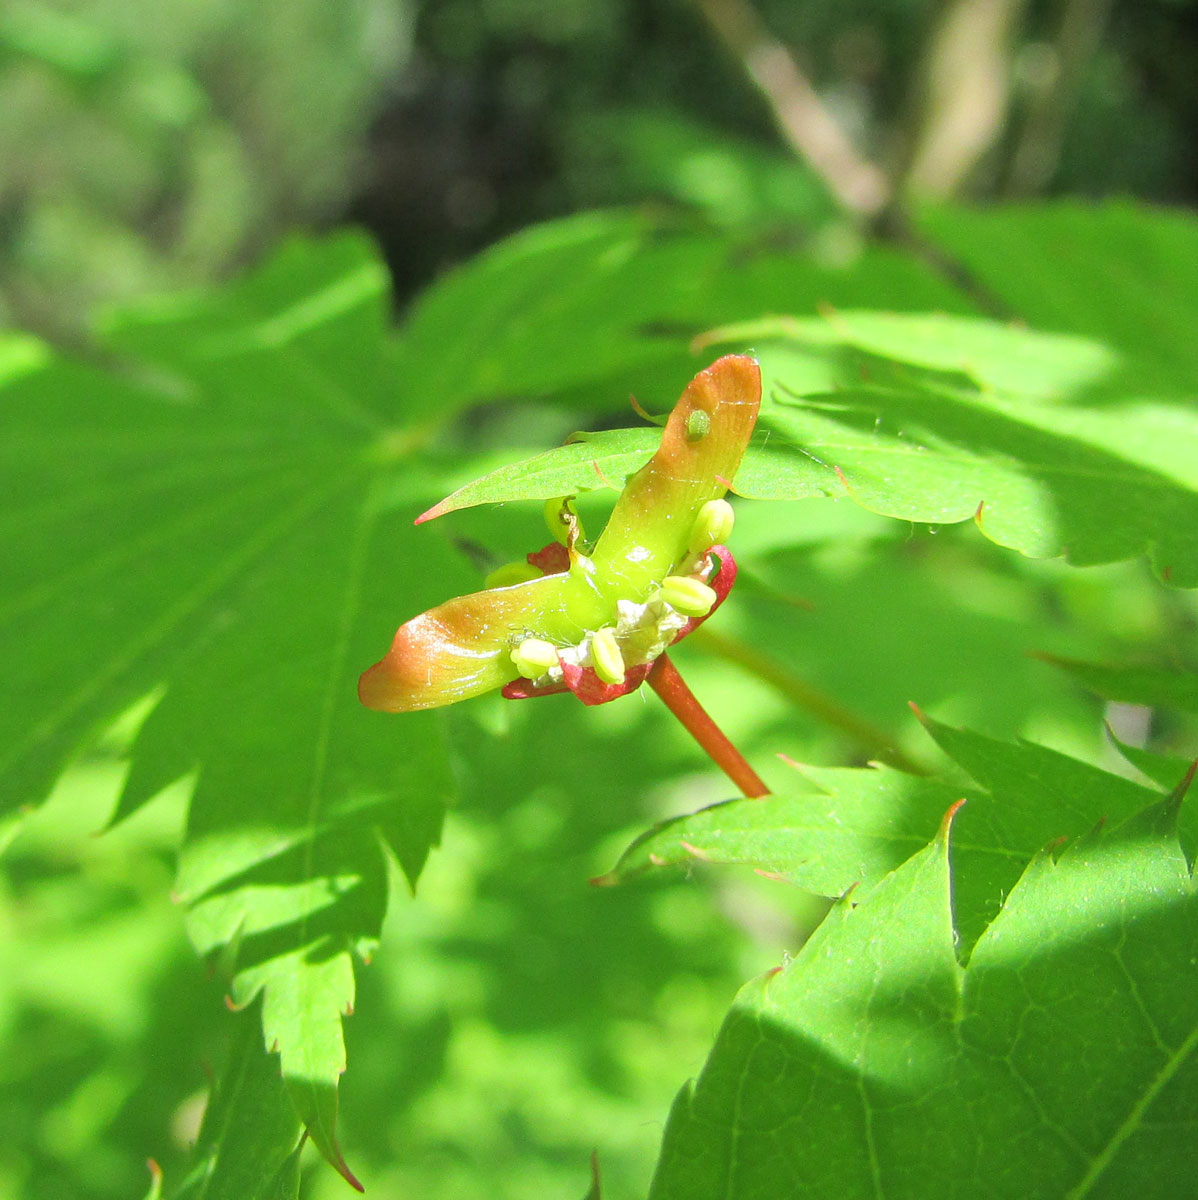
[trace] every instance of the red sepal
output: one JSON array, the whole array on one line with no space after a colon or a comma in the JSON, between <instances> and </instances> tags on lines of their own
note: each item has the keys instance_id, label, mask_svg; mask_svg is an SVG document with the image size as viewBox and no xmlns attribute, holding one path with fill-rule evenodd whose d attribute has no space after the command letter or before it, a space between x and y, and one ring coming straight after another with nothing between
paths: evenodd
<instances>
[{"instance_id":1,"label":"red sepal","mask_svg":"<svg viewBox=\"0 0 1198 1200\"><path fill-rule=\"evenodd\" d=\"M526 557L529 564L539 569L546 575L565 573L570 567L570 559L569 552L566 546L559 542L553 541L540 550L528 553Z\"/></svg>"},{"instance_id":2,"label":"red sepal","mask_svg":"<svg viewBox=\"0 0 1198 1200\"><path fill-rule=\"evenodd\" d=\"M540 686L535 685L533 681L526 677L519 677L503 686L500 694L507 699L517 700L535 698L542 696L558 694L569 690L564 683L548 684Z\"/></svg>"},{"instance_id":3,"label":"red sepal","mask_svg":"<svg viewBox=\"0 0 1198 1200\"><path fill-rule=\"evenodd\" d=\"M584 668L572 663L562 663L564 685L586 705L591 706L606 703L619 698L637 689L644 681L653 665L651 662L636 665L627 669L624 680L618 684L604 683L591 668Z\"/></svg>"}]
</instances>

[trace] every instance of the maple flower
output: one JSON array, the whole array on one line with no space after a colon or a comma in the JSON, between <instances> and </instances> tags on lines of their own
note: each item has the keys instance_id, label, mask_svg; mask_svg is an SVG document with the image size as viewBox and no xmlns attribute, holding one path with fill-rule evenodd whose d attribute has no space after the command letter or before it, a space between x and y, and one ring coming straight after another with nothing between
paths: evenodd
<instances>
[{"instance_id":1,"label":"maple flower","mask_svg":"<svg viewBox=\"0 0 1198 1200\"><path fill-rule=\"evenodd\" d=\"M723 543L732 529L732 508L724 498L757 419L761 393L760 368L750 356L725 356L692 379L666 422L660 447L651 460L628 480L598 541L587 553L568 499L550 508L551 525L560 526L561 538L501 575L498 586L449 600L401 625L386 656L360 676L359 693L362 704L377 710L401 712L447 705L497 688L514 700L570 690L587 704L605 703L640 686L669 645L690 632L721 604L735 580L736 563Z\"/></svg>"}]
</instances>

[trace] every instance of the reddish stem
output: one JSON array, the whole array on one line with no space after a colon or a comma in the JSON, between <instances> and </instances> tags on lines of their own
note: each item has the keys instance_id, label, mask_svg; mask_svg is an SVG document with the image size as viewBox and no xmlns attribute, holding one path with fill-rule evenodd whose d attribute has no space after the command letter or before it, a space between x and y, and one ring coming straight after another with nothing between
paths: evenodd
<instances>
[{"instance_id":1,"label":"reddish stem","mask_svg":"<svg viewBox=\"0 0 1198 1200\"><path fill-rule=\"evenodd\" d=\"M667 655L661 654L647 676L647 681L673 714L747 798L759 798L769 794L769 789L697 700Z\"/></svg>"}]
</instances>

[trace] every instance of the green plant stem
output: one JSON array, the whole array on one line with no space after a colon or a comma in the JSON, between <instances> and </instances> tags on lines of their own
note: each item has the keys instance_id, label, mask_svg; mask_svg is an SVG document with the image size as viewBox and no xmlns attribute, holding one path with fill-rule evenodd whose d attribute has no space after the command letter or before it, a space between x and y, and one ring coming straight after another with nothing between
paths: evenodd
<instances>
[{"instance_id":1,"label":"green plant stem","mask_svg":"<svg viewBox=\"0 0 1198 1200\"><path fill-rule=\"evenodd\" d=\"M695 631L693 639L718 655L742 667L776 689L797 706L823 722L844 732L870 756L898 769L914 774L926 774L927 770L904 753L884 731L780 665L768 656L739 640L703 627Z\"/></svg>"},{"instance_id":2,"label":"green plant stem","mask_svg":"<svg viewBox=\"0 0 1198 1200\"><path fill-rule=\"evenodd\" d=\"M647 681L673 714L748 799L759 798L769 794L769 789L697 700L667 655L662 653L647 676Z\"/></svg>"}]
</instances>

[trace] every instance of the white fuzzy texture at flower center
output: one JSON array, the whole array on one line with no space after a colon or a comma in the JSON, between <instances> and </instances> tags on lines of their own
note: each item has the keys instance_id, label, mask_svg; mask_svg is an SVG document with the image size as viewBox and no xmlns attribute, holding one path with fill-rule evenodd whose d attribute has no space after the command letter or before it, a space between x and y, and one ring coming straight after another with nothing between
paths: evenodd
<instances>
[{"instance_id":1,"label":"white fuzzy texture at flower center","mask_svg":"<svg viewBox=\"0 0 1198 1200\"><path fill-rule=\"evenodd\" d=\"M617 618L614 630L626 668L654 661L667 649L690 618L674 608L663 599L660 591L656 591L644 602L622 599L617 602ZM563 681L562 661L585 669L594 667L591 645L594 634L590 631L579 643L561 648L558 663L532 682L539 687L559 684ZM709 555L705 555L693 568L692 577L704 582L715 565Z\"/></svg>"}]
</instances>

